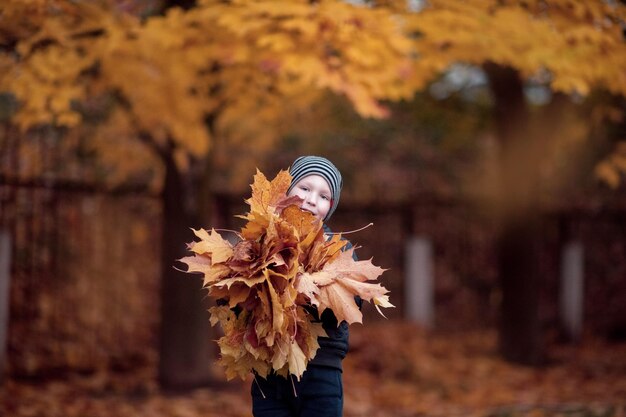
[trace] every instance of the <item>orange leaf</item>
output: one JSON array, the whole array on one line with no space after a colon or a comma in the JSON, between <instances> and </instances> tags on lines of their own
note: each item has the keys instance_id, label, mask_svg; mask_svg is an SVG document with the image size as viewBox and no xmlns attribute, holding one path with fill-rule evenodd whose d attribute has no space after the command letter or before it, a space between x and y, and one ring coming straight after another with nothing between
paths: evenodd
<instances>
[{"instance_id":1,"label":"orange leaf","mask_svg":"<svg viewBox=\"0 0 626 417\"><path fill-rule=\"evenodd\" d=\"M191 244L191 250L198 254L210 254L213 263L222 263L229 259L233 254L232 244L224 239L212 228L210 235L206 230L202 229L197 230L193 229L195 235L201 239L200 242L195 242Z\"/></svg>"}]
</instances>

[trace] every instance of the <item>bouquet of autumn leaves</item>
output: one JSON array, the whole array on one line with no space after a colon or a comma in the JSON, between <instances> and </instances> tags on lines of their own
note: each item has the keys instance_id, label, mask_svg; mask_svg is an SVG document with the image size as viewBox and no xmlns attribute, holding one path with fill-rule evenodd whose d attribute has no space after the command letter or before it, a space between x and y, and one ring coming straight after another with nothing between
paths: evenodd
<instances>
[{"instance_id":1,"label":"bouquet of autumn leaves","mask_svg":"<svg viewBox=\"0 0 626 417\"><path fill-rule=\"evenodd\" d=\"M300 209L301 198L285 196L292 180L289 172L281 171L271 182L258 170L252 185L252 197L245 201L250 205L249 213L240 217L248 221L239 234L239 242L233 245L214 230L193 230L200 240L189 244L189 248L194 254L179 260L188 266L187 272L204 274L204 285L211 296L221 300L220 305L210 308L210 325L220 324L225 335L218 340L221 354L220 361L225 368L228 380L240 375L243 380L253 370L265 378L272 370L283 376L291 374L299 379L319 347L317 337L326 335L321 323L315 322L310 311L314 305L320 315L327 308L332 310L339 323L344 319L347 323L362 322L362 315L354 297L358 295L364 300L373 302L380 313L379 307L393 307L389 300L386 289L379 284L370 283L385 271L368 261L355 261L352 256L353 249L343 250L347 242L339 234L325 235L322 223L310 213Z\"/></svg>"}]
</instances>

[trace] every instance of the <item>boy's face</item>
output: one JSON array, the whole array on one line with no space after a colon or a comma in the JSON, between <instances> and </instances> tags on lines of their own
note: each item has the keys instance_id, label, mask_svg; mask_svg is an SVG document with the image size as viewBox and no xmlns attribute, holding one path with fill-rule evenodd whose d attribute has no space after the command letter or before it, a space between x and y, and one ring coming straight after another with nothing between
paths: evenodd
<instances>
[{"instance_id":1,"label":"boy's face","mask_svg":"<svg viewBox=\"0 0 626 417\"><path fill-rule=\"evenodd\" d=\"M323 177L319 175L314 174L305 177L295 184L287 196L297 196L303 199L301 209L311 212L318 220L323 221L331 207L332 201L332 194L329 185Z\"/></svg>"}]
</instances>

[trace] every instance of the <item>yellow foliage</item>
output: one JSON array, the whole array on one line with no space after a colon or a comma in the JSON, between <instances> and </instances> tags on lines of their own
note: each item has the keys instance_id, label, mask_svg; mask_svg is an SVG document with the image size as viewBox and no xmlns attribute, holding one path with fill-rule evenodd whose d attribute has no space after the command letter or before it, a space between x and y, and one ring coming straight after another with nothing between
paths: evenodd
<instances>
[{"instance_id":1,"label":"yellow foliage","mask_svg":"<svg viewBox=\"0 0 626 417\"><path fill-rule=\"evenodd\" d=\"M82 122L81 106L94 97L113 96L121 110L127 113L127 125L119 127L126 138L147 137L164 152L174 152L181 168L186 164L182 151L195 158L204 156L218 137L223 144L268 147L281 132L281 122L296 108L305 108L316 96L311 90L328 90L346 97L361 116L382 118L388 113L381 102L408 98L455 62L478 64L491 62L516 68L525 78L548 72L550 85L554 90L584 94L599 86L618 94L626 94L626 48L621 29L626 17L626 7L619 2L555 0L544 1L482 0L431 0L421 11L410 10L402 0L384 0L373 6L359 6L338 0L311 2L303 0L241 0L233 1L203 0L189 10L171 8L167 13L142 20L117 8L115 1L79 2L68 0L6 0L0 6L0 44L8 46L0 50L0 91L10 91L21 103L13 121L24 129L45 124L75 127Z\"/></svg>"},{"instance_id":2,"label":"yellow foliage","mask_svg":"<svg viewBox=\"0 0 626 417\"><path fill-rule=\"evenodd\" d=\"M37 3L45 17L36 21L32 34L19 41L15 49L18 53L10 66L11 71L0 79L0 89L14 93L22 105L14 120L25 129L38 124L51 123L72 126L80 122L80 115L72 106L90 95L112 91L120 94L137 132L148 133L159 146L168 147L170 142L196 156L204 155L212 142L211 133L249 137L261 125L266 132L279 118L287 102L297 101L300 94L309 97L305 90L312 88L328 88L351 99L358 111L365 115L381 116L385 114L378 103L381 99L405 97L411 93L398 82L398 75L407 65L406 53L410 45L389 12L332 1L315 4L299 0L222 2L205 0L186 12L173 7L163 16L154 16L144 22L99 3L77 3L59 0L56 14L51 12L42 1ZM210 132L205 123L208 114L215 119L217 131ZM26 8L13 5L15 13L25 13Z\"/></svg>"},{"instance_id":3,"label":"yellow foliage","mask_svg":"<svg viewBox=\"0 0 626 417\"><path fill-rule=\"evenodd\" d=\"M47 16L48 10L54 7L54 2L47 0L4 0L0 10L0 44L7 44L17 39L23 39L35 33Z\"/></svg>"},{"instance_id":4,"label":"yellow foliage","mask_svg":"<svg viewBox=\"0 0 626 417\"><path fill-rule=\"evenodd\" d=\"M615 148L613 152L596 166L595 173L597 178L604 182L615 190L623 181L624 176L626 176L626 141L621 141Z\"/></svg>"},{"instance_id":5,"label":"yellow foliage","mask_svg":"<svg viewBox=\"0 0 626 417\"><path fill-rule=\"evenodd\" d=\"M521 1L471 0L461 2L446 0L431 0L428 7L418 13L406 12L409 27L420 34L415 43L420 59L416 61L414 84L419 89L436 74L458 61L481 64L488 61L518 69L523 76L531 77L546 69L551 77L551 86L555 91L587 93L594 87L602 87L618 94L626 94L626 46L623 41L622 26L626 18L626 7L619 2L611 3L602 0L580 1L559 0L541 1Z\"/></svg>"},{"instance_id":6,"label":"yellow foliage","mask_svg":"<svg viewBox=\"0 0 626 417\"><path fill-rule=\"evenodd\" d=\"M120 109L115 109L109 117L108 122L93 129L86 129L81 133L89 138L88 149L94 151L99 157L100 168L107 173L108 185L114 187L121 184L126 180L142 174L151 173L152 182L149 187L155 191L161 188L161 175L162 169L156 156L142 143L135 139L136 132L128 114Z\"/></svg>"}]
</instances>

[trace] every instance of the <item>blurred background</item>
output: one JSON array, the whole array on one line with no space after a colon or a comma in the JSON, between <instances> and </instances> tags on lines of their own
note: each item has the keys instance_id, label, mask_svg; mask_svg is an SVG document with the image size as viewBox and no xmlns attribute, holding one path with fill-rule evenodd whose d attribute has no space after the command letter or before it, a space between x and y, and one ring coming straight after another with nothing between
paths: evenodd
<instances>
[{"instance_id":1,"label":"blurred background","mask_svg":"<svg viewBox=\"0 0 626 417\"><path fill-rule=\"evenodd\" d=\"M250 416L249 381L227 381L216 361L218 329L210 329L206 309L213 303L201 288L201 279L175 270L194 236L189 228L239 229L256 168L270 178L302 154L331 158L345 176L341 202L329 225L336 232L346 232L374 225L349 236L359 256L387 269L380 279L395 306L382 319L370 305L364 305L364 324L351 326L351 349L344 368L345 416L624 416L626 408L626 5L622 1L533 0L239 1L195 0L4 0L0 6L0 416Z\"/></svg>"}]
</instances>

